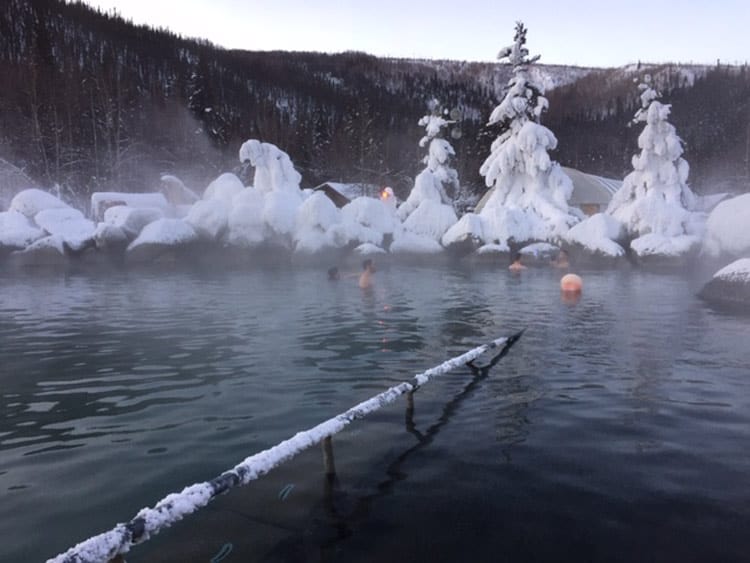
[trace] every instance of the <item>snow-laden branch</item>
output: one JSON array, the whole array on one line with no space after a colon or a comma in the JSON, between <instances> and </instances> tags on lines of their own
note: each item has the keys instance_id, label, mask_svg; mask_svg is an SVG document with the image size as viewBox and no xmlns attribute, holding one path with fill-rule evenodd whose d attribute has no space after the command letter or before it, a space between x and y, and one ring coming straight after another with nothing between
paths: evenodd
<instances>
[{"instance_id":1,"label":"snow-laden branch","mask_svg":"<svg viewBox=\"0 0 750 563\"><path fill-rule=\"evenodd\" d=\"M106 563L120 554L127 553L132 546L141 543L190 514L207 505L213 498L238 486L246 484L264 475L308 448L341 431L352 422L366 416L395 401L398 396L415 391L432 379L469 363L488 351L502 347L501 355L520 337L520 333L509 337L502 337L450 359L435 367L416 375L411 381L402 382L338 415L296 435L268 449L248 457L233 468L208 481L191 485L179 492L166 496L152 508L143 508L130 522L117 524L113 529L88 539L51 559L46 563Z\"/></svg>"}]
</instances>

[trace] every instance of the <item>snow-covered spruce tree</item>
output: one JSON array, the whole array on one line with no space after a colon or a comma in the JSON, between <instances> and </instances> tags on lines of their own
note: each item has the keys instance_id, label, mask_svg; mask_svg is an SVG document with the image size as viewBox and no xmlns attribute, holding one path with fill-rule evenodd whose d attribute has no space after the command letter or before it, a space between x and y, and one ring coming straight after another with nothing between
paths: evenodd
<instances>
[{"instance_id":1,"label":"snow-covered spruce tree","mask_svg":"<svg viewBox=\"0 0 750 563\"><path fill-rule=\"evenodd\" d=\"M425 134L419 141L419 147L428 147L428 153L421 161L427 166L415 179L414 186L405 202L398 209L399 219L404 220L419 206L421 202L428 199L445 204L451 204L453 198L459 191L458 172L450 166L450 159L456 155L452 146L442 135L442 129L456 122L445 118L447 110L443 110L437 100L432 100L429 105L432 113L422 117L417 124L425 128Z\"/></svg>"},{"instance_id":2,"label":"snow-covered spruce tree","mask_svg":"<svg viewBox=\"0 0 750 563\"><path fill-rule=\"evenodd\" d=\"M573 189L572 182L562 171L559 164L550 159L548 151L556 148L557 140L553 133L540 123L540 115L549 106L541 85L535 83L529 76L529 66L538 60L539 56L530 57L526 44L526 27L519 21L515 29L514 43L500 51L498 58L513 66L513 74L508 84L504 98L491 114L488 125L499 127L500 133L491 146L491 153L480 168L480 174L484 176L486 185L493 190L481 212L484 240L507 248L508 241L519 243L532 240L557 241L573 225L583 217L580 211L567 205Z\"/></svg>"},{"instance_id":3,"label":"snow-covered spruce tree","mask_svg":"<svg viewBox=\"0 0 750 563\"><path fill-rule=\"evenodd\" d=\"M703 213L693 212L697 200L687 184L689 165L681 156L683 152L681 139L677 136L675 128L667 121L671 106L658 102L659 94L652 86L648 74L639 86L641 93L641 107L635 115L633 123L647 123L638 139L640 154L634 155L632 161L634 170L624 178L623 184L608 206L607 212L624 225L629 235L635 239L631 243L631 247L638 255L677 255L685 253L698 244L704 228L705 218Z\"/></svg>"}]
</instances>

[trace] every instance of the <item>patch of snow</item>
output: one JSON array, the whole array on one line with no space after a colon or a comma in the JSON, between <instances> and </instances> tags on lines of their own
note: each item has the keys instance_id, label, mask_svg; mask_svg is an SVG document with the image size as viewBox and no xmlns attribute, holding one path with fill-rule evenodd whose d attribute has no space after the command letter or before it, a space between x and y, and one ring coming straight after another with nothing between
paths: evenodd
<instances>
[{"instance_id":1,"label":"patch of snow","mask_svg":"<svg viewBox=\"0 0 750 563\"><path fill-rule=\"evenodd\" d=\"M481 218L474 213L466 213L453 225L446 231L441 240L442 244L446 247L456 243L461 242L469 238L480 240L484 240L484 233Z\"/></svg>"},{"instance_id":2,"label":"patch of snow","mask_svg":"<svg viewBox=\"0 0 750 563\"><path fill-rule=\"evenodd\" d=\"M94 192L91 197L91 211L93 219L98 220L104 216L108 208L116 206L127 206L133 208L153 208L161 210L163 216L169 216L172 211L172 207L162 193L133 193L111 192Z\"/></svg>"}]
</instances>

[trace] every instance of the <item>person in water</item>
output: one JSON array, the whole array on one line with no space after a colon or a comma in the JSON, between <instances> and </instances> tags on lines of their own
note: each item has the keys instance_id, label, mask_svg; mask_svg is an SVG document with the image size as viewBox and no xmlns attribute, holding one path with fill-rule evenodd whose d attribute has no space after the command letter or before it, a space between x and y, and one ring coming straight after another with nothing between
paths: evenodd
<instances>
[{"instance_id":1,"label":"person in water","mask_svg":"<svg viewBox=\"0 0 750 563\"><path fill-rule=\"evenodd\" d=\"M522 254L516 252L513 263L509 266L509 270L514 272L518 272L527 269L527 267L521 263Z\"/></svg>"},{"instance_id":2,"label":"person in water","mask_svg":"<svg viewBox=\"0 0 750 563\"><path fill-rule=\"evenodd\" d=\"M556 268L563 268L561 269L569 268L570 266L568 253L564 250L560 250L557 256L551 263L552 266Z\"/></svg>"},{"instance_id":3,"label":"person in water","mask_svg":"<svg viewBox=\"0 0 750 563\"><path fill-rule=\"evenodd\" d=\"M372 259L367 259L363 261L362 266L363 270L359 278L359 287L363 289L371 288L372 282L372 276L376 270Z\"/></svg>"},{"instance_id":4,"label":"person in water","mask_svg":"<svg viewBox=\"0 0 750 563\"><path fill-rule=\"evenodd\" d=\"M338 268L336 267L332 267L328 269L328 280L330 281L334 281L339 280L341 276Z\"/></svg>"}]
</instances>

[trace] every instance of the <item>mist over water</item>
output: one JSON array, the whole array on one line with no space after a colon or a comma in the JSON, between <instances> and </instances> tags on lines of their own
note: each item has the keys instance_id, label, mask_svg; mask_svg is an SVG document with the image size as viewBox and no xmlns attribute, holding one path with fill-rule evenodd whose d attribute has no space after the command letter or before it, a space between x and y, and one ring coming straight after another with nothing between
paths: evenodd
<instances>
[{"instance_id":1,"label":"mist over water","mask_svg":"<svg viewBox=\"0 0 750 563\"><path fill-rule=\"evenodd\" d=\"M457 371L419 390L411 414L403 400L334 438L338 480L324 481L319 449L313 449L257 482L224 497L128 555L128 561L209 561L224 547L228 561L539 560L741 560L749 546L744 533L750 523L750 494L745 484L750 462L744 452L750 413L750 384L747 379L747 319L713 312L694 296L700 284L682 276L639 272L583 271L584 293L576 304L560 300L558 271L529 269L518 277L494 268L469 271L395 266L378 268L372 292L358 289L355 277L329 282L323 269L310 268L240 271L0 276L0 538L0 561L38 561L52 556L194 482L212 478L248 456L336 414L395 383L481 343L526 327L523 338L486 378L474 378L468 369Z\"/></svg>"}]
</instances>

